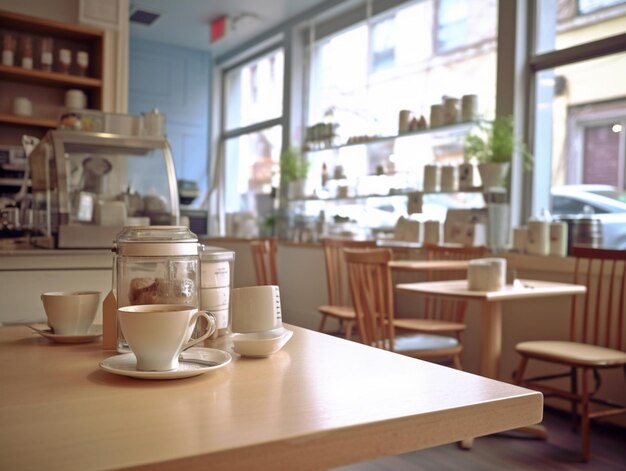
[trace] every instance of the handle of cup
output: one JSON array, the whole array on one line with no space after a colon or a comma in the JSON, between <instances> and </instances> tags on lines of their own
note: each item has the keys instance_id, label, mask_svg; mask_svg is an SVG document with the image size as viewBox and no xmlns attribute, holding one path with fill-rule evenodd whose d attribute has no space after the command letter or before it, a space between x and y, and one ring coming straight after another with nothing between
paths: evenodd
<instances>
[{"instance_id":1,"label":"handle of cup","mask_svg":"<svg viewBox=\"0 0 626 471\"><path fill-rule=\"evenodd\" d=\"M198 310L193 316L191 320L190 325L195 325L197 321L200 317L204 317L207 321L207 331L201 336L195 339L193 339L187 342L182 349L183 351L203 341L210 336L216 331L217 327L217 320L214 314L207 311Z\"/></svg>"}]
</instances>

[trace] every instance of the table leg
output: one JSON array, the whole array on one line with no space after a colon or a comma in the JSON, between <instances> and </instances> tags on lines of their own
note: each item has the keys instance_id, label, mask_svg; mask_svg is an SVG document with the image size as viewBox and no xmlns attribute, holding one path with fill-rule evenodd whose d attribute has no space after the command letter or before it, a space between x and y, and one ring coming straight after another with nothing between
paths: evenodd
<instances>
[{"instance_id":1,"label":"table leg","mask_svg":"<svg viewBox=\"0 0 626 471\"><path fill-rule=\"evenodd\" d=\"M497 301L484 301L482 308L481 350L480 369L481 376L497 379L499 375L499 368L501 352L502 326L502 309L501 302Z\"/></svg>"}]
</instances>

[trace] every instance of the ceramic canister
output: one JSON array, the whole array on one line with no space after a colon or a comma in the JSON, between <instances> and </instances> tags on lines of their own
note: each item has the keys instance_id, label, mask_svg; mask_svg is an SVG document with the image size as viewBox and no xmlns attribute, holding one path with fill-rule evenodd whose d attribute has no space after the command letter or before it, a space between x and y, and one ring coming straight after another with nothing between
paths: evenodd
<instances>
[{"instance_id":1,"label":"ceramic canister","mask_svg":"<svg viewBox=\"0 0 626 471\"><path fill-rule=\"evenodd\" d=\"M454 165L444 165L441 169L441 191L446 192L453 192L458 191L459 187L459 170L458 166Z\"/></svg>"},{"instance_id":2,"label":"ceramic canister","mask_svg":"<svg viewBox=\"0 0 626 471\"><path fill-rule=\"evenodd\" d=\"M444 110L443 105L439 104L434 104L436 105L431 105L430 112L430 127L432 128L440 126L444 124Z\"/></svg>"},{"instance_id":3,"label":"ceramic canister","mask_svg":"<svg viewBox=\"0 0 626 471\"><path fill-rule=\"evenodd\" d=\"M424 175L423 190L426 192L436 192L440 191L441 175L441 171L439 165L424 165Z\"/></svg>"},{"instance_id":4,"label":"ceramic canister","mask_svg":"<svg viewBox=\"0 0 626 471\"><path fill-rule=\"evenodd\" d=\"M550 247L550 238L549 234L550 222L539 220L530 220L528 223L526 250L527 253L535 255L548 255Z\"/></svg>"},{"instance_id":5,"label":"ceramic canister","mask_svg":"<svg viewBox=\"0 0 626 471\"><path fill-rule=\"evenodd\" d=\"M423 242L429 244L438 244L441 239L441 222L434 220L429 220L424 222L424 231Z\"/></svg>"},{"instance_id":6,"label":"ceramic canister","mask_svg":"<svg viewBox=\"0 0 626 471\"><path fill-rule=\"evenodd\" d=\"M551 255L563 257L567 255L568 227L566 222L559 221L550 223L549 228L549 254Z\"/></svg>"}]
</instances>

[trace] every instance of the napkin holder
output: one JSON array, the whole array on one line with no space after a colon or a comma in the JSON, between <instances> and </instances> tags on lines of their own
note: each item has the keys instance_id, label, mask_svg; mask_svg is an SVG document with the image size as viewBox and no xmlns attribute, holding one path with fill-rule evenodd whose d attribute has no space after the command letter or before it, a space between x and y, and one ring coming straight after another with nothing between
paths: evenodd
<instances>
[{"instance_id":1,"label":"napkin holder","mask_svg":"<svg viewBox=\"0 0 626 471\"><path fill-rule=\"evenodd\" d=\"M506 259L502 258L484 258L478 259L470 260L468 266L468 289L472 291L492 291L499 290L505 287L506 283Z\"/></svg>"},{"instance_id":2,"label":"napkin holder","mask_svg":"<svg viewBox=\"0 0 626 471\"><path fill-rule=\"evenodd\" d=\"M103 301L102 311L103 309L103 335L102 346L103 350L117 350L117 341L118 337L117 332L117 299L115 290L112 288Z\"/></svg>"}]
</instances>

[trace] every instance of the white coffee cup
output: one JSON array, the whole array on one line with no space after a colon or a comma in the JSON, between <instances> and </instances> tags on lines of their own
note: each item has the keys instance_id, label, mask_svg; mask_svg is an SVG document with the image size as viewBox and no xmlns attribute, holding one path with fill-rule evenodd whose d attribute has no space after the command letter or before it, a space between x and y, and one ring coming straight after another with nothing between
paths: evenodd
<instances>
[{"instance_id":1,"label":"white coffee cup","mask_svg":"<svg viewBox=\"0 0 626 471\"><path fill-rule=\"evenodd\" d=\"M500 290L506 286L507 262L505 258L485 258L481 259L476 259L468 261L468 289L476 291L489 291Z\"/></svg>"},{"instance_id":2,"label":"white coffee cup","mask_svg":"<svg viewBox=\"0 0 626 471\"><path fill-rule=\"evenodd\" d=\"M85 94L82 90L76 89L71 89L66 92L65 99L65 105L67 108L82 109L86 108L87 99Z\"/></svg>"},{"instance_id":3,"label":"white coffee cup","mask_svg":"<svg viewBox=\"0 0 626 471\"><path fill-rule=\"evenodd\" d=\"M216 326L215 317L211 314L201 311L194 307L182 304L155 304L151 305L137 305L118 308L118 318L122 332L131 350L137 358L137 370L144 371L163 371L174 370L179 367L178 357L182 351L201 342L214 333ZM197 320L201 317L205 318L208 326L206 332L197 338L189 341Z\"/></svg>"},{"instance_id":4,"label":"white coffee cup","mask_svg":"<svg viewBox=\"0 0 626 471\"><path fill-rule=\"evenodd\" d=\"M94 320L100 301L100 292L93 291L60 292L47 292L42 294L41 298L48 321L55 334L62 335L82 335L87 333Z\"/></svg>"},{"instance_id":5,"label":"white coffee cup","mask_svg":"<svg viewBox=\"0 0 626 471\"><path fill-rule=\"evenodd\" d=\"M24 97L16 97L13 101L13 112L15 115L28 117L32 116L33 112L32 103L28 98Z\"/></svg>"},{"instance_id":6,"label":"white coffee cup","mask_svg":"<svg viewBox=\"0 0 626 471\"><path fill-rule=\"evenodd\" d=\"M266 286L258 286L235 288L231 292L232 331L238 333L247 333L260 332L282 328L282 322L281 305L279 287L274 285L268 285Z\"/></svg>"}]
</instances>

